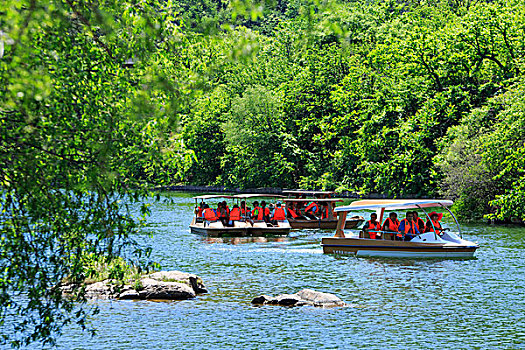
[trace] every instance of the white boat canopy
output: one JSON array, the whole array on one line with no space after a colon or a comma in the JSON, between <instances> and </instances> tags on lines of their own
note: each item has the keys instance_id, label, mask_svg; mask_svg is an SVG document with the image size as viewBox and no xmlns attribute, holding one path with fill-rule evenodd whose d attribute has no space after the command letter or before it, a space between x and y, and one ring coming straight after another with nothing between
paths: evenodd
<instances>
[{"instance_id":1,"label":"white boat canopy","mask_svg":"<svg viewBox=\"0 0 525 350\"><path fill-rule=\"evenodd\" d=\"M324 191L306 190L286 190L281 192L284 194L293 195L330 195L336 193L332 191Z\"/></svg>"},{"instance_id":2,"label":"white boat canopy","mask_svg":"<svg viewBox=\"0 0 525 350\"><path fill-rule=\"evenodd\" d=\"M282 201L287 202L341 202L344 200L340 198L287 198Z\"/></svg>"},{"instance_id":3,"label":"white boat canopy","mask_svg":"<svg viewBox=\"0 0 525 350\"><path fill-rule=\"evenodd\" d=\"M219 198L235 198L234 196L228 195L210 194L208 195L204 195L192 197L193 199L197 200L201 199L202 200L206 199Z\"/></svg>"},{"instance_id":4,"label":"white boat canopy","mask_svg":"<svg viewBox=\"0 0 525 350\"><path fill-rule=\"evenodd\" d=\"M258 197L277 198L286 198L285 196L273 194L241 194L233 196L231 198L245 199L250 198Z\"/></svg>"},{"instance_id":5,"label":"white boat canopy","mask_svg":"<svg viewBox=\"0 0 525 350\"><path fill-rule=\"evenodd\" d=\"M452 200L431 199L417 200L419 199L396 200L385 200L364 200L356 201L347 206L335 207L335 212L346 212L364 210L373 210L373 211L384 208L386 210L398 210L411 209L435 207L447 207L453 204Z\"/></svg>"}]
</instances>

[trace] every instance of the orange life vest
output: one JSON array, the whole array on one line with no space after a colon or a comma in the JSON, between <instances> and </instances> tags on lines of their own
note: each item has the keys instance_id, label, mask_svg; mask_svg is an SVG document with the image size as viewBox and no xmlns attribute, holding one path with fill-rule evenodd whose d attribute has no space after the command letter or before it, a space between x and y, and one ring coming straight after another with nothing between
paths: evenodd
<instances>
[{"instance_id":1,"label":"orange life vest","mask_svg":"<svg viewBox=\"0 0 525 350\"><path fill-rule=\"evenodd\" d=\"M425 228L425 232L434 232L438 235L441 235L442 233L442 227L438 220L437 222L434 221L430 222L428 219ZM432 226L432 222L433 224L435 226Z\"/></svg>"},{"instance_id":2,"label":"orange life vest","mask_svg":"<svg viewBox=\"0 0 525 350\"><path fill-rule=\"evenodd\" d=\"M241 218L241 210L238 208L233 208L231 211L230 216L230 220L240 220Z\"/></svg>"},{"instance_id":3,"label":"orange life vest","mask_svg":"<svg viewBox=\"0 0 525 350\"><path fill-rule=\"evenodd\" d=\"M215 221L218 219L214 211L210 208L205 208L207 209L204 209L203 213L205 220L210 221Z\"/></svg>"},{"instance_id":4,"label":"orange life vest","mask_svg":"<svg viewBox=\"0 0 525 350\"><path fill-rule=\"evenodd\" d=\"M404 233L406 234L410 233L415 235L416 234L414 226L416 225L413 220L409 222L406 218L402 220L401 221L401 222L405 221ZM398 229L399 231L399 228ZM411 231L413 232L410 232Z\"/></svg>"},{"instance_id":5,"label":"orange life vest","mask_svg":"<svg viewBox=\"0 0 525 350\"><path fill-rule=\"evenodd\" d=\"M264 220L265 217L269 216L270 212L269 208L265 207L263 208L257 208L259 209L257 217L257 220Z\"/></svg>"},{"instance_id":6,"label":"orange life vest","mask_svg":"<svg viewBox=\"0 0 525 350\"><path fill-rule=\"evenodd\" d=\"M370 232L373 231L379 231L381 230L381 226L379 222L373 223L372 220L370 220L366 223L368 223L367 229L369 230L369 234L371 239L376 239L376 235L377 237L379 233L377 232Z\"/></svg>"},{"instance_id":7,"label":"orange life vest","mask_svg":"<svg viewBox=\"0 0 525 350\"><path fill-rule=\"evenodd\" d=\"M293 218L297 218L298 216L294 210L289 208L288 207L288 211L292 217Z\"/></svg>"},{"instance_id":8,"label":"orange life vest","mask_svg":"<svg viewBox=\"0 0 525 350\"><path fill-rule=\"evenodd\" d=\"M314 202L313 202L305 208L305 212L311 211L312 213L316 213L318 210L318 205ZM315 211L314 209L315 206Z\"/></svg>"},{"instance_id":9,"label":"orange life vest","mask_svg":"<svg viewBox=\"0 0 525 350\"><path fill-rule=\"evenodd\" d=\"M414 220L415 225L416 224L419 231L419 232L423 232L425 228L425 224L421 218L420 217L416 217L418 218Z\"/></svg>"},{"instance_id":10,"label":"orange life vest","mask_svg":"<svg viewBox=\"0 0 525 350\"><path fill-rule=\"evenodd\" d=\"M285 212L283 208L279 207L277 207L276 209L275 207L273 218L275 220L286 220Z\"/></svg>"},{"instance_id":11,"label":"orange life vest","mask_svg":"<svg viewBox=\"0 0 525 350\"><path fill-rule=\"evenodd\" d=\"M384 229L388 228L389 231L392 231L397 232L399 228L400 223L399 220L395 219L395 221L394 221L389 218L387 218L384 223L383 226Z\"/></svg>"},{"instance_id":12,"label":"orange life vest","mask_svg":"<svg viewBox=\"0 0 525 350\"><path fill-rule=\"evenodd\" d=\"M321 219L325 219L329 218L329 207L327 206L323 208L322 211Z\"/></svg>"}]
</instances>

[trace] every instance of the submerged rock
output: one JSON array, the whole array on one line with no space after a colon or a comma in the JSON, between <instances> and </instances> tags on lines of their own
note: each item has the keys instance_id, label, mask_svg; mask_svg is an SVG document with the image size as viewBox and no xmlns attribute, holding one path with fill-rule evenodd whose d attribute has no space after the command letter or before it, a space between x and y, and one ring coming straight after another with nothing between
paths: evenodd
<instances>
[{"instance_id":1,"label":"submerged rock","mask_svg":"<svg viewBox=\"0 0 525 350\"><path fill-rule=\"evenodd\" d=\"M320 292L309 289L304 289L294 294L283 294L273 297L266 295L262 295L254 298L251 303L255 305L269 305L292 306L304 306L327 307L345 306L346 304L338 297L332 294Z\"/></svg>"},{"instance_id":2,"label":"submerged rock","mask_svg":"<svg viewBox=\"0 0 525 350\"><path fill-rule=\"evenodd\" d=\"M206 293L207 290L201 278L195 275L178 271L161 271L143 277L139 280L128 281L129 284L120 284L115 281L107 280L88 284L85 288L85 296L89 299L109 299L132 300L146 300L150 299L165 300L184 300L193 298L199 294ZM64 294L73 294L78 287L78 285L63 285L61 288Z\"/></svg>"}]
</instances>

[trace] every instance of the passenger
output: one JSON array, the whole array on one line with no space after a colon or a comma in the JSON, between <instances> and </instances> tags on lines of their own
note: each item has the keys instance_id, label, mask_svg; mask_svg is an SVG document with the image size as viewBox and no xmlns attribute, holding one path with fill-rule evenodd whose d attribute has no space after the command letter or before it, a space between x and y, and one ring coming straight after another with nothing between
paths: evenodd
<instances>
[{"instance_id":1,"label":"passenger","mask_svg":"<svg viewBox=\"0 0 525 350\"><path fill-rule=\"evenodd\" d=\"M216 215L216 214L213 209L210 208L209 205L205 204L204 206L203 215L205 220L210 222L214 222L218 220L218 218Z\"/></svg>"},{"instance_id":2,"label":"passenger","mask_svg":"<svg viewBox=\"0 0 525 350\"><path fill-rule=\"evenodd\" d=\"M401 220L400 224L398 228L398 232L402 234L404 233L404 240L406 241L410 241L413 237L414 239L415 235L420 234L420 232L417 227L417 226L413 220L413 213L411 212L407 212L406 214L406 218L402 220Z\"/></svg>"},{"instance_id":3,"label":"passenger","mask_svg":"<svg viewBox=\"0 0 525 350\"><path fill-rule=\"evenodd\" d=\"M381 234L380 229L381 231L381 225L377 220L377 214L373 212L370 216L371 219L364 224L363 230L367 231L369 233L370 239L381 239Z\"/></svg>"},{"instance_id":4,"label":"passenger","mask_svg":"<svg viewBox=\"0 0 525 350\"><path fill-rule=\"evenodd\" d=\"M418 229L420 232L424 232L425 224L423 220L419 217L417 211L413 211L413 220L416 224Z\"/></svg>"},{"instance_id":5,"label":"passenger","mask_svg":"<svg viewBox=\"0 0 525 350\"><path fill-rule=\"evenodd\" d=\"M237 204L235 204L232 209L230 213L229 220L230 218L230 225L233 225L233 221L240 221L241 219L241 210Z\"/></svg>"},{"instance_id":6,"label":"passenger","mask_svg":"<svg viewBox=\"0 0 525 350\"><path fill-rule=\"evenodd\" d=\"M438 213L434 211L434 212L430 213L429 216L432 221L431 223L431 221L427 219L424 232L434 232L438 235L440 236L443 234L443 230L441 225L439 221L442 219L443 215L442 213Z\"/></svg>"},{"instance_id":7,"label":"passenger","mask_svg":"<svg viewBox=\"0 0 525 350\"><path fill-rule=\"evenodd\" d=\"M248 215L247 214L246 202L245 201L241 201L240 206L241 214L246 218L250 216Z\"/></svg>"},{"instance_id":8,"label":"passenger","mask_svg":"<svg viewBox=\"0 0 525 350\"><path fill-rule=\"evenodd\" d=\"M296 210L293 202L289 202L289 204L287 206L288 217L292 217L290 218L295 219L299 217L299 216L296 212Z\"/></svg>"},{"instance_id":9,"label":"passenger","mask_svg":"<svg viewBox=\"0 0 525 350\"><path fill-rule=\"evenodd\" d=\"M228 206L226 201L224 201L223 200L222 205L224 209L225 207L226 213L229 216L230 215L230 211L229 206Z\"/></svg>"},{"instance_id":10,"label":"passenger","mask_svg":"<svg viewBox=\"0 0 525 350\"><path fill-rule=\"evenodd\" d=\"M319 207L316 202L311 202L305 209L305 216L306 216L311 219L316 220L318 219L315 214L319 211Z\"/></svg>"},{"instance_id":11,"label":"passenger","mask_svg":"<svg viewBox=\"0 0 525 350\"><path fill-rule=\"evenodd\" d=\"M276 205L276 207L273 213L272 220L275 221L285 221L286 219L286 209L284 208L282 208L281 202L277 202Z\"/></svg>"},{"instance_id":12,"label":"passenger","mask_svg":"<svg viewBox=\"0 0 525 350\"><path fill-rule=\"evenodd\" d=\"M398 233L398 229L400 224L399 220L397 218L397 214L393 212L391 213L390 213L388 218L384 221L382 228L383 232L384 231L394 232L396 234L392 234L392 239L393 241L396 236L398 240L402 240L402 234Z\"/></svg>"},{"instance_id":13,"label":"passenger","mask_svg":"<svg viewBox=\"0 0 525 350\"><path fill-rule=\"evenodd\" d=\"M265 222L269 222L270 218L270 211L268 207L266 207L266 202L263 200L261 203L261 211L260 211L258 216L258 220L264 220Z\"/></svg>"},{"instance_id":14,"label":"passenger","mask_svg":"<svg viewBox=\"0 0 525 350\"><path fill-rule=\"evenodd\" d=\"M197 214L197 217L202 218L203 216L203 212L205 203L202 200L201 202L197 208L195 210L195 214Z\"/></svg>"},{"instance_id":15,"label":"passenger","mask_svg":"<svg viewBox=\"0 0 525 350\"><path fill-rule=\"evenodd\" d=\"M228 216L227 208L225 202L224 202L218 204L217 215L225 227L228 226L229 221Z\"/></svg>"},{"instance_id":16,"label":"passenger","mask_svg":"<svg viewBox=\"0 0 525 350\"><path fill-rule=\"evenodd\" d=\"M251 212L251 218L255 220L259 220L259 216L260 216L262 221L262 210L259 206L259 202L258 201L254 201L253 203L253 207L254 207L252 211Z\"/></svg>"}]
</instances>

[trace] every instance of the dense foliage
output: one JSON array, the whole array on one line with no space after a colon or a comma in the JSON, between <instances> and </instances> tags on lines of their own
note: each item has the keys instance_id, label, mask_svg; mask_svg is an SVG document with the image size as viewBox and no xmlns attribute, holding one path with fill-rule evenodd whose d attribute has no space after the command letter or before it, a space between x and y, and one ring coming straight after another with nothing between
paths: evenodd
<instances>
[{"instance_id":1,"label":"dense foliage","mask_svg":"<svg viewBox=\"0 0 525 350\"><path fill-rule=\"evenodd\" d=\"M178 180L193 158L191 152L184 150L182 141L173 125L188 85L176 73L176 63L170 62L170 71L159 69L165 59L159 54L179 33L168 3L138 4L106 1L103 5L67 0L62 1L2 1L0 7L0 314L0 344L19 346L38 340L51 343L64 324L73 321L85 327L86 311L76 307L75 301L83 300L82 289L75 299L63 299L60 288L64 279L81 284L88 277L83 263L85 256L93 255L103 263L110 263L115 257L124 256L139 267L148 267L147 248L135 245L133 233L139 229L142 216L148 212L145 203L139 213L129 205L147 195L145 184L149 182L168 183ZM125 63L130 57L136 62L132 70ZM111 277L120 278L123 272L116 269Z\"/></svg>"},{"instance_id":2,"label":"dense foliage","mask_svg":"<svg viewBox=\"0 0 525 350\"><path fill-rule=\"evenodd\" d=\"M236 20L237 27L223 26L207 35L209 51L220 52L209 63L214 77L208 91L195 101L183 119L185 145L195 152L197 160L186 174L186 182L202 185L223 185L242 188L263 187L304 187L355 191L363 195L381 193L393 196L447 196L458 200L458 212L466 218L494 212L498 218L523 217L522 186L523 164L519 162L524 139L521 131L508 132L508 124L524 121L519 108L505 105L518 103L520 86L525 45L523 28L525 20L525 3L521 1L505 2L413 2L382 1L369 3L360 1L344 2L334 1L325 3L293 2L266 3L263 16L255 21ZM481 130L480 120L491 119L489 128ZM502 130L506 131L504 140L497 137ZM224 17L216 15L219 25ZM268 18L279 18L275 24Z\"/></svg>"}]
</instances>

